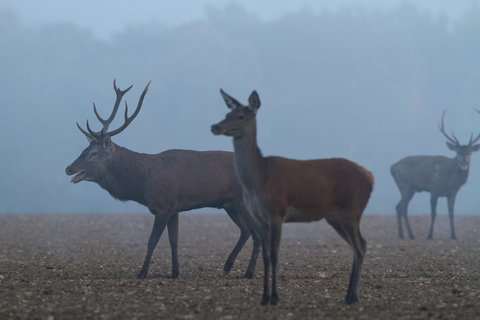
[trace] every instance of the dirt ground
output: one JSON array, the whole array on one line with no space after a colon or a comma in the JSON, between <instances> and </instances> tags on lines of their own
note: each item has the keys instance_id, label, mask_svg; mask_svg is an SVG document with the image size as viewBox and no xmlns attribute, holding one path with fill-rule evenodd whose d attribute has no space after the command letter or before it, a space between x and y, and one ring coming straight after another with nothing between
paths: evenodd
<instances>
[{"instance_id":1,"label":"dirt ground","mask_svg":"<svg viewBox=\"0 0 480 320\"><path fill-rule=\"evenodd\" d=\"M279 271L280 302L278 306L260 306L263 278L263 264L260 257L254 279L242 279L251 254L252 244L250 239L240 254L230 275L221 279L224 262L237 240L239 231L226 215L181 214L179 248L180 278L170 279L170 249L165 233L156 249L147 280L134 280L144 258L153 220L152 215L81 215L77 214L21 215L1 214L0 219L0 319L286 319L480 319L480 216L455 216L458 240L450 240L448 217L444 215L437 216L433 241L426 240L430 216L411 216L410 220L417 240L401 240L397 238L396 218L392 215L386 216L365 215L362 220L361 230L367 241L368 250L359 286L359 302L349 306L340 305L346 292L353 256L347 244L324 222L284 225L280 254Z\"/></svg>"}]
</instances>

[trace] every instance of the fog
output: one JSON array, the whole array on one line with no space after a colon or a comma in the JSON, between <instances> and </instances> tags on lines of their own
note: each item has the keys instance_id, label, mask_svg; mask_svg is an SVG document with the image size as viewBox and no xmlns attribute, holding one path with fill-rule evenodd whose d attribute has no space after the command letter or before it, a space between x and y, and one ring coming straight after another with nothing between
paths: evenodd
<instances>
[{"instance_id":1,"label":"fog","mask_svg":"<svg viewBox=\"0 0 480 320\"><path fill-rule=\"evenodd\" d=\"M373 172L376 181L371 200L365 212L369 214L393 214L400 195L389 171L392 164L409 155L440 155L454 157L438 127L443 110L448 109L445 119L446 132L453 132L463 145L480 133L480 116L473 108L480 109L480 7L473 1L463 12L450 15L409 3L399 3L381 10L350 5L348 1L337 9L305 7L266 19L239 4L210 6L202 9L202 14L182 23L175 24L149 19L142 23L126 25L107 37L72 22L32 23L24 21L13 6L0 6L0 213L102 213L147 212L146 208L132 202L121 203L91 181L72 185L64 170L89 144L74 123L84 126L88 118L93 131L101 128L93 112L92 101L103 118L109 115L115 99L112 83L115 78L120 89L134 86L125 96L132 112L145 85L152 81L139 115L122 133L111 139L116 143L131 150L144 153L157 153L172 148L233 151L231 138L212 136L209 126L223 119L228 111L219 93L220 87L244 104L253 90L257 90L262 104L257 116L258 144L264 155L275 155L300 159L343 157L353 160ZM480 206L480 154L473 153L468 182L458 193L455 208L456 214L477 214ZM429 193L416 194L410 205L409 213L430 213ZM445 197L441 198L438 207L439 215L447 211ZM121 111L110 127L115 128L124 123Z\"/></svg>"}]
</instances>

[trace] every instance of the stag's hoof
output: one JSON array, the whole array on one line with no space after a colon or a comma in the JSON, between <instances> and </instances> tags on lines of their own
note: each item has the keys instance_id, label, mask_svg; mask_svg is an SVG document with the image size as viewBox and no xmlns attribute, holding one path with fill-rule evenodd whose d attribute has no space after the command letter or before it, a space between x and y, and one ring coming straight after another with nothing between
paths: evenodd
<instances>
[{"instance_id":1,"label":"stag's hoof","mask_svg":"<svg viewBox=\"0 0 480 320\"><path fill-rule=\"evenodd\" d=\"M139 273L136 277L135 279L138 280L142 280L146 278L146 275L145 275L141 273Z\"/></svg>"},{"instance_id":2,"label":"stag's hoof","mask_svg":"<svg viewBox=\"0 0 480 320\"><path fill-rule=\"evenodd\" d=\"M412 235L410 235L409 238L411 240L415 240L415 237Z\"/></svg>"},{"instance_id":3,"label":"stag's hoof","mask_svg":"<svg viewBox=\"0 0 480 320\"><path fill-rule=\"evenodd\" d=\"M267 305L269 303L270 299L269 297L265 296L264 295L260 303L262 305Z\"/></svg>"},{"instance_id":4,"label":"stag's hoof","mask_svg":"<svg viewBox=\"0 0 480 320\"><path fill-rule=\"evenodd\" d=\"M270 302L270 305L276 305L278 304L278 300L279 300L278 296L276 296L272 295Z\"/></svg>"},{"instance_id":5,"label":"stag's hoof","mask_svg":"<svg viewBox=\"0 0 480 320\"><path fill-rule=\"evenodd\" d=\"M457 238L454 234L451 238L453 240L457 240Z\"/></svg>"},{"instance_id":6,"label":"stag's hoof","mask_svg":"<svg viewBox=\"0 0 480 320\"><path fill-rule=\"evenodd\" d=\"M429 235L430 236L427 236L426 240L433 240L433 236Z\"/></svg>"},{"instance_id":7,"label":"stag's hoof","mask_svg":"<svg viewBox=\"0 0 480 320\"><path fill-rule=\"evenodd\" d=\"M348 305L352 304L357 301L359 300L355 297L354 298L348 299L346 299L343 303L342 301L342 305Z\"/></svg>"},{"instance_id":8,"label":"stag's hoof","mask_svg":"<svg viewBox=\"0 0 480 320\"><path fill-rule=\"evenodd\" d=\"M224 270L221 276L222 277L226 277L230 272L231 271L226 271Z\"/></svg>"},{"instance_id":9,"label":"stag's hoof","mask_svg":"<svg viewBox=\"0 0 480 320\"><path fill-rule=\"evenodd\" d=\"M170 278L173 279L180 277L179 276L179 272L172 272L172 274Z\"/></svg>"},{"instance_id":10,"label":"stag's hoof","mask_svg":"<svg viewBox=\"0 0 480 320\"><path fill-rule=\"evenodd\" d=\"M245 279L252 279L254 275L254 274L253 272L249 272L247 271L243 277Z\"/></svg>"},{"instance_id":11,"label":"stag's hoof","mask_svg":"<svg viewBox=\"0 0 480 320\"><path fill-rule=\"evenodd\" d=\"M399 234L399 237L400 239L404 239L405 238L403 234Z\"/></svg>"}]
</instances>

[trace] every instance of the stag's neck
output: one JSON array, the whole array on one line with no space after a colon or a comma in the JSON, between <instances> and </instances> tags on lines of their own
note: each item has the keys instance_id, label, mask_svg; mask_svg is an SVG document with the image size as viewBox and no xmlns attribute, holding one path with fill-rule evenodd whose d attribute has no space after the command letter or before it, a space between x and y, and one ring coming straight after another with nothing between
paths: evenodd
<instances>
[{"instance_id":1,"label":"stag's neck","mask_svg":"<svg viewBox=\"0 0 480 320\"><path fill-rule=\"evenodd\" d=\"M234 148L234 154L235 166L239 179L246 188L250 190L256 187L264 172L265 163L265 159L262 155L260 150L258 147L256 139L256 126L247 134L245 134L233 140Z\"/></svg>"},{"instance_id":2,"label":"stag's neck","mask_svg":"<svg viewBox=\"0 0 480 320\"><path fill-rule=\"evenodd\" d=\"M135 152L119 146L115 144L115 149L110 158L105 175L103 180L98 183L101 187L109 192L111 196L119 200L124 201L130 200L135 201L141 204L145 204L143 193L144 187L144 183L148 175L149 169L145 157L146 155Z\"/></svg>"}]
</instances>

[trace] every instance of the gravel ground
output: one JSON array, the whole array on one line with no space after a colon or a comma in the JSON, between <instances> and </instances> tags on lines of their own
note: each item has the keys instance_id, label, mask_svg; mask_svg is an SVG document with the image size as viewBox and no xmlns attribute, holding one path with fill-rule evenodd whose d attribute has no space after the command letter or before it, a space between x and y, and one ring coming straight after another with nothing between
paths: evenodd
<instances>
[{"instance_id":1,"label":"gravel ground","mask_svg":"<svg viewBox=\"0 0 480 320\"><path fill-rule=\"evenodd\" d=\"M349 306L340 305L346 292L353 256L348 246L326 222L284 225L280 254L279 271L280 302L278 306L260 306L263 280L263 264L260 256L255 277L249 280L242 278L248 263L252 247L251 239L240 254L230 275L221 279L224 262L239 237L239 230L226 215L202 214L181 214L179 248L180 278L170 279L170 248L165 233L156 249L147 280L134 280L142 265L154 216L145 214L132 215L70 214L23 215L0 214L0 319L238 319L480 319L480 216L459 216L455 218L458 240L450 240L448 216L437 216L433 241L426 240L430 219L428 215L411 216L410 221L417 240L401 240L397 238L396 218L392 215L367 215L362 218L361 231L367 242L368 250L359 286L359 302Z\"/></svg>"}]
</instances>

